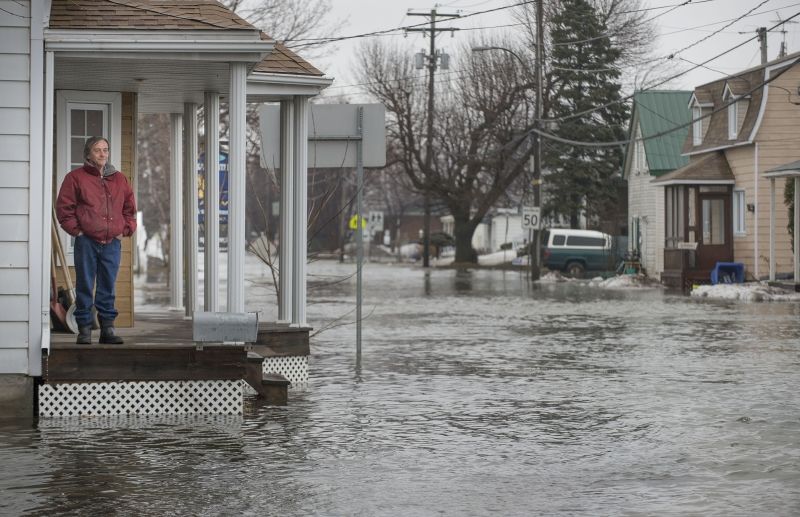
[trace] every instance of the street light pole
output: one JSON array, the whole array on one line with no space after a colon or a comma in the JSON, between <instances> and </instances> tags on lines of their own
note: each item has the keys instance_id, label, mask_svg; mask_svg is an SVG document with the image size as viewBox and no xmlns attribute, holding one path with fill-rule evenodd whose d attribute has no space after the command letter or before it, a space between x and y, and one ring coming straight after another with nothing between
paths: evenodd
<instances>
[{"instance_id":1,"label":"street light pole","mask_svg":"<svg viewBox=\"0 0 800 517\"><path fill-rule=\"evenodd\" d=\"M541 207L541 141L538 132L542 115L542 69L543 27L542 0L536 0L537 37L535 67L535 73L536 91L532 137L533 141L533 199L535 207ZM541 243L541 230L536 227L533 231L533 238L529 248L530 280L534 281L539 279L541 275L540 255ZM514 51L505 47L497 46L474 46L471 51L484 51L497 50L506 52L515 57L524 67L528 64Z\"/></svg>"}]
</instances>

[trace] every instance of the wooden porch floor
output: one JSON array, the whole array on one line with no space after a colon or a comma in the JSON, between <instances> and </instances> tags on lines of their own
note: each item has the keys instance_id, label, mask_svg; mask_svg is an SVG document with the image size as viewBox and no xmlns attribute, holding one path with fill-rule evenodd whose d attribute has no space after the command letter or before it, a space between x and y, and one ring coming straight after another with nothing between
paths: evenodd
<instances>
[{"instance_id":1,"label":"wooden porch floor","mask_svg":"<svg viewBox=\"0 0 800 517\"><path fill-rule=\"evenodd\" d=\"M255 371L260 372L260 362L264 357L309 356L309 328L290 327L284 324L260 323L256 343L246 345L217 344L211 343L195 344L192 339L192 321L184 318L183 313L165 310L161 312L137 312L134 328L117 328L117 332L126 342L122 345L98 345L99 329L92 332L93 345L75 345L76 334L52 331L50 353L43 358L43 380L77 382L83 381L164 380L224 380L245 378L248 366L252 369L254 358L257 363Z\"/></svg>"}]
</instances>

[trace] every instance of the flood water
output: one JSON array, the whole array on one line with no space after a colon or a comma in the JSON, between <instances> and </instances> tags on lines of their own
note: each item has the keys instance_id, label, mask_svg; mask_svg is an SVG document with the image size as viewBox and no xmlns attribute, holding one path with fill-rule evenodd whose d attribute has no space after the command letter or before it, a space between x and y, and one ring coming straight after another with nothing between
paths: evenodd
<instances>
[{"instance_id":1,"label":"flood water","mask_svg":"<svg viewBox=\"0 0 800 517\"><path fill-rule=\"evenodd\" d=\"M575 283L529 285L518 272L433 270L429 273L410 266L366 265L362 363L356 367L354 326L335 326L312 338L311 385L291 392L288 408L260 408L245 417L93 418L41 421L35 427L11 425L0 428L0 514L5 515L479 515L799 515L800 501L800 304L701 301L652 289L606 290ZM308 317L315 328L354 320L354 265L330 263L311 265ZM249 286L249 307L263 309L274 301L257 274Z\"/></svg>"}]
</instances>

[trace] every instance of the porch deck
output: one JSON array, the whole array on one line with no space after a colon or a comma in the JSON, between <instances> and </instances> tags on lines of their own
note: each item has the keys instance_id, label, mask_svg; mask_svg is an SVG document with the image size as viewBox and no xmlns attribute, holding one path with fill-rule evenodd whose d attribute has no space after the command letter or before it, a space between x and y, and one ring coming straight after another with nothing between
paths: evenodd
<instances>
[{"instance_id":1,"label":"porch deck","mask_svg":"<svg viewBox=\"0 0 800 517\"><path fill-rule=\"evenodd\" d=\"M190 390L206 389L196 383L218 382L228 383L245 381L269 403L286 405L288 384L297 385L308 381L309 329L273 323L259 323L257 342L250 344L194 343L192 339L192 322L178 312L158 312L138 313L135 327L117 329L126 342L122 345L97 345L99 331L93 331L93 345L75 345L75 334L52 332L50 353L42 358L43 387L70 390L71 405L76 406L75 399L87 399L86 391L79 391L81 385L114 384L116 392L92 393L93 397L106 400L119 398L120 383L161 383L162 387L184 382L195 383ZM122 389L129 396L151 395L150 390ZM157 406L153 411L176 411L174 403ZM200 404L182 403L179 410L196 411ZM147 400L145 409L148 413L154 405ZM128 406L140 408L143 403L131 402ZM87 412L84 407L69 414ZM180 388L178 398L183 395L187 388ZM213 389L219 392L219 384ZM222 397L230 398L229 392Z\"/></svg>"}]
</instances>

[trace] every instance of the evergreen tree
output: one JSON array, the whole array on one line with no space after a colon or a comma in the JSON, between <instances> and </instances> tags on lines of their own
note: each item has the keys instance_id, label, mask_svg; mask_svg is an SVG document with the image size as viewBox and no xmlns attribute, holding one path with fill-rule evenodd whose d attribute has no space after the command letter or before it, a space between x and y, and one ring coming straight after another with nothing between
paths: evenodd
<instances>
[{"instance_id":1,"label":"evergreen tree","mask_svg":"<svg viewBox=\"0 0 800 517\"><path fill-rule=\"evenodd\" d=\"M566 139L589 142L603 142L623 140L628 116L627 104L616 102L621 98L618 67L622 52L607 35L608 29L591 3L586 0L562 0L550 21L551 54L548 60L551 87L546 117L558 120L550 131ZM622 147L593 147L564 144L545 139L543 145L545 165L552 172L546 179L545 213L568 217L572 228L578 227L580 214L584 211L590 221L597 219L601 221L611 216L610 212L619 201L619 181L623 160Z\"/></svg>"}]
</instances>

